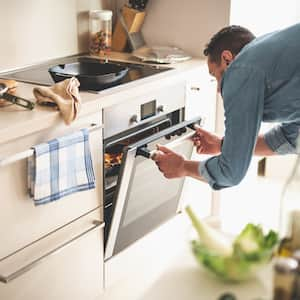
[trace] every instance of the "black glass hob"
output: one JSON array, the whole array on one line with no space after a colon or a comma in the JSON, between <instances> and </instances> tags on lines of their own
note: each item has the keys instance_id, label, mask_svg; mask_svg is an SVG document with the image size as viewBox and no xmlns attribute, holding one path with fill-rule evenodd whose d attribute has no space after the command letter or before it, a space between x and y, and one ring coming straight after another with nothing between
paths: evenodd
<instances>
[{"instance_id":1,"label":"black glass hob","mask_svg":"<svg viewBox=\"0 0 300 300\"><path fill-rule=\"evenodd\" d=\"M97 58L86 56L73 56L60 58L51 60L47 62L16 70L7 72L0 74L0 78L9 79L13 79L18 81L48 86L50 86L55 83L48 71L49 68L62 64L69 64L79 62L94 62L105 63L105 61ZM102 90L123 84L140 79L173 69L172 68L159 65L150 65L135 63L131 63L116 61L109 60L110 63L115 63L128 68L128 72L123 78L116 82L106 85L100 85L89 90L93 92L99 92Z\"/></svg>"}]
</instances>

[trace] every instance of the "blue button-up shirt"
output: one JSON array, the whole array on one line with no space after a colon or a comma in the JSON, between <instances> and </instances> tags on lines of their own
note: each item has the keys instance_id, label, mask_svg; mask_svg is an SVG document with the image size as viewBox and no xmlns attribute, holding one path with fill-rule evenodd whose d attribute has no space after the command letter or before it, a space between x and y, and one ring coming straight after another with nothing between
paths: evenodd
<instances>
[{"instance_id":1,"label":"blue button-up shirt","mask_svg":"<svg viewBox=\"0 0 300 300\"><path fill-rule=\"evenodd\" d=\"M200 173L214 189L220 189L238 184L246 174L253 154L261 122L268 122L281 123L273 128L264 135L265 142L275 152L279 154L297 153L296 144L300 127L300 23L284 30L271 33L255 39L243 48L224 73L221 84L221 92L223 99L225 115L225 134L221 154L200 163L199 168Z\"/></svg>"}]
</instances>

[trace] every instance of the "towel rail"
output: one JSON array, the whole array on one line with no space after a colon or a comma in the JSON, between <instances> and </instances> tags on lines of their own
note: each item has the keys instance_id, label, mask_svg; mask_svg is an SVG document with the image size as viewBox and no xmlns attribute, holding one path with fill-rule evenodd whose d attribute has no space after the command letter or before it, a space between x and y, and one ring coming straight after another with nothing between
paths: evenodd
<instances>
[{"instance_id":1,"label":"towel rail","mask_svg":"<svg viewBox=\"0 0 300 300\"><path fill-rule=\"evenodd\" d=\"M0 158L0 167L2 167L10 164L23 159L31 156L34 154L34 150L33 149L29 149L22 152L20 152L4 158ZM92 132L99 129L103 128L103 125L93 124L91 124L89 128L89 132Z\"/></svg>"}]
</instances>

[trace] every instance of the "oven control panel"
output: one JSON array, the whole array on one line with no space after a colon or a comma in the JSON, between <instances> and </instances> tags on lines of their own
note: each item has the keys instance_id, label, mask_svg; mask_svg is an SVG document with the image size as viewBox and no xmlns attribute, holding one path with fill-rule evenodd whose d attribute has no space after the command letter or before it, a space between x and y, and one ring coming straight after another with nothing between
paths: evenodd
<instances>
[{"instance_id":1,"label":"oven control panel","mask_svg":"<svg viewBox=\"0 0 300 300\"><path fill-rule=\"evenodd\" d=\"M168 114L177 110L184 108L185 104L185 82L180 81L151 92L142 96L128 99L114 106L105 108L103 111L104 131L104 138L107 138L140 124L147 122L163 115Z\"/></svg>"},{"instance_id":2,"label":"oven control panel","mask_svg":"<svg viewBox=\"0 0 300 300\"><path fill-rule=\"evenodd\" d=\"M157 103L156 105L156 100L153 100L146 103L141 104L140 108L141 112L140 115L142 120L152 117L156 115L156 109Z\"/></svg>"},{"instance_id":3,"label":"oven control panel","mask_svg":"<svg viewBox=\"0 0 300 300\"><path fill-rule=\"evenodd\" d=\"M141 121L146 119L151 118L159 114L164 112L164 106L162 105L157 106L156 104L156 100L154 100L147 103L141 105L141 109L140 118ZM131 124L137 124L139 118L137 114L135 114L131 116L129 122Z\"/></svg>"}]
</instances>

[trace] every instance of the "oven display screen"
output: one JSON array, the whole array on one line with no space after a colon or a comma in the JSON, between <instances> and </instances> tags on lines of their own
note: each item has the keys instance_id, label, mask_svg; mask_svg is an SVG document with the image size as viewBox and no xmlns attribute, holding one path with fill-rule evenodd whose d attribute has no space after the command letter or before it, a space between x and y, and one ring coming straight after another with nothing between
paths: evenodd
<instances>
[{"instance_id":1,"label":"oven display screen","mask_svg":"<svg viewBox=\"0 0 300 300\"><path fill-rule=\"evenodd\" d=\"M141 120L143 120L150 117L154 116L156 112L156 100L154 100L147 103L141 105Z\"/></svg>"}]
</instances>

